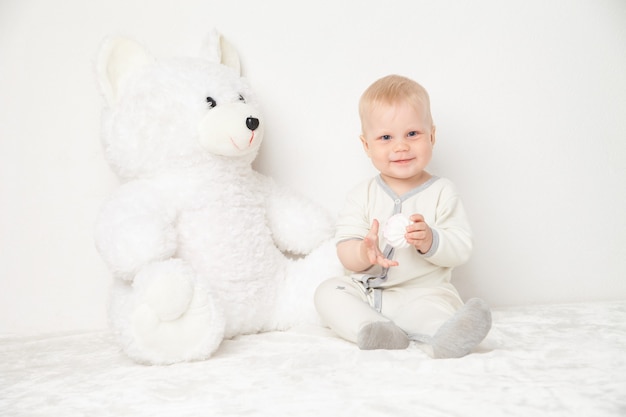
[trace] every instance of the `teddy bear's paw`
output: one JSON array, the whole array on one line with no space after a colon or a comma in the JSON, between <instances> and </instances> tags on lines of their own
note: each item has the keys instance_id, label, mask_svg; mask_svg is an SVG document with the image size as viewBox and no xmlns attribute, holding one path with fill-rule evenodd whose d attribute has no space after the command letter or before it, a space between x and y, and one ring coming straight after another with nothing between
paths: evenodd
<instances>
[{"instance_id":1,"label":"teddy bear's paw","mask_svg":"<svg viewBox=\"0 0 626 417\"><path fill-rule=\"evenodd\" d=\"M194 291L192 281L194 273L190 267L180 260L172 260L154 263L143 268L134 279L133 287L136 292L138 305L144 305L151 310L158 320L163 321L176 320L188 310Z\"/></svg>"},{"instance_id":2,"label":"teddy bear's paw","mask_svg":"<svg viewBox=\"0 0 626 417\"><path fill-rule=\"evenodd\" d=\"M205 288L194 284L190 268L180 260L172 260L155 264L150 268L145 268L136 278L134 285L136 292L135 305L131 315L130 343L127 353L137 361L155 364L166 364L207 358L220 345L224 331L224 319L220 309L211 293Z\"/></svg>"}]
</instances>

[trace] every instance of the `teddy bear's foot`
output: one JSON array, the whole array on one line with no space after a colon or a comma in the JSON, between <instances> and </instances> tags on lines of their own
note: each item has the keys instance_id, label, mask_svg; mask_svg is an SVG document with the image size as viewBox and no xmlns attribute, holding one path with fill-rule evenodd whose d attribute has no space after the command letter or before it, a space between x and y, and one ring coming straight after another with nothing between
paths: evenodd
<instances>
[{"instance_id":1,"label":"teddy bear's foot","mask_svg":"<svg viewBox=\"0 0 626 417\"><path fill-rule=\"evenodd\" d=\"M156 364L165 364L206 358L217 349L223 337L224 329L224 318L209 290L195 284L193 269L180 260L170 260L153 264L146 267L136 276L132 290L133 294L129 325L125 349L128 355L140 362Z\"/></svg>"}]
</instances>

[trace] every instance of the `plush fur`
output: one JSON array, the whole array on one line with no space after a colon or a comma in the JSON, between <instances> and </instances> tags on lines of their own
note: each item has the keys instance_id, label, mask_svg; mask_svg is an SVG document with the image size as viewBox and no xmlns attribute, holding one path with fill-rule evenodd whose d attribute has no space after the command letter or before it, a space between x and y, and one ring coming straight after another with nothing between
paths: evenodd
<instances>
[{"instance_id":1,"label":"plush fur","mask_svg":"<svg viewBox=\"0 0 626 417\"><path fill-rule=\"evenodd\" d=\"M211 33L205 57L157 60L141 45L128 38L109 38L102 46L98 61L98 79L106 102L102 118L102 140L107 160L122 184L103 206L96 225L96 245L114 278L110 312L111 322L126 353L137 362L159 364L208 358L218 347L223 339L242 334L283 329L305 321L318 321L312 302L312 293L319 282L342 271L330 241L333 220L323 209L256 171L251 166L263 139L264 123L256 98L246 79L240 76L237 52L217 33Z\"/></svg>"}]
</instances>

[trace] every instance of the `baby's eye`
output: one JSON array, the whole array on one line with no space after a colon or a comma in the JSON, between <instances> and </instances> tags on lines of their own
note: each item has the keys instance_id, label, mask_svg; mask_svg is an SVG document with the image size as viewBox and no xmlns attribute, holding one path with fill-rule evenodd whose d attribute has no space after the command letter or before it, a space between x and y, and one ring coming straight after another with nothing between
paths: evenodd
<instances>
[{"instance_id":1,"label":"baby's eye","mask_svg":"<svg viewBox=\"0 0 626 417\"><path fill-rule=\"evenodd\" d=\"M384 141L390 140L391 139L391 135L382 135L381 138Z\"/></svg>"},{"instance_id":2,"label":"baby's eye","mask_svg":"<svg viewBox=\"0 0 626 417\"><path fill-rule=\"evenodd\" d=\"M210 97L206 97L206 101L208 104L209 109L211 109L217 106L217 103L213 98L209 96Z\"/></svg>"},{"instance_id":3,"label":"baby's eye","mask_svg":"<svg viewBox=\"0 0 626 417\"><path fill-rule=\"evenodd\" d=\"M408 137L415 137L419 135L419 132L415 131L412 131L408 133Z\"/></svg>"},{"instance_id":4,"label":"baby's eye","mask_svg":"<svg viewBox=\"0 0 626 417\"><path fill-rule=\"evenodd\" d=\"M244 97L240 94L239 97L239 101L245 103L246 103L246 101Z\"/></svg>"}]
</instances>

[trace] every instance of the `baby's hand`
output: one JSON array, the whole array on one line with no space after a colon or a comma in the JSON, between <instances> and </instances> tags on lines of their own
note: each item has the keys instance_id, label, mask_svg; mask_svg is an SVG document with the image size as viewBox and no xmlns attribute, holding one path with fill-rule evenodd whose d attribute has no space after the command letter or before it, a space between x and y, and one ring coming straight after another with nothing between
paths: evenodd
<instances>
[{"instance_id":1,"label":"baby's hand","mask_svg":"<svg viewBox=\"0 0 626 417\"><path fill-rule=\"evenodd\" d=\"M367 258L372 265L379 265L383 267L383 268L387 268L398 265L398 262L385 258L384 254L380 251L378 234L379 228L379 222L374 218L370 232L364 237L363 244L366 249Z\"/></svg>"},{"instance_id":2,"label":"baby's hand","mask_svg":"<svg viewBox=\"0 0 626 417\"><path fill-rule=\"evenodd\" d=\"M408 243L412 245L421 253L425 253L429 251L432 245L433 237L432 230L425 221L422 215L418 214L414 214L409 218L412 222L406 229L407 232L405 236Z\"/></svg>"}]
</instances>

